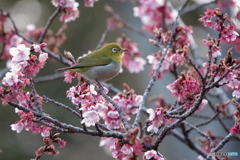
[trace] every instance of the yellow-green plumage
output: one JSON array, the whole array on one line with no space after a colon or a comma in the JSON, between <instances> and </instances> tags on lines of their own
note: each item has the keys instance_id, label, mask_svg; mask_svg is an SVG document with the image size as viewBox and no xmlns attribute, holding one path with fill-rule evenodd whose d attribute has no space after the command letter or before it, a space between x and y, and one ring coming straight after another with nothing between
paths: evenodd
<instances>
[{"instance_id":1,"label":"yellow-green plumage","mask_svg":"<svg viewBox=\"0 0 240 160\"><path fill-rule=\"evenodd\" d=\"M102 82L106 81L116 76L119 72L121 68L121 61L122 53L128 49L122 49L122 47L115 43L109 43L98 50L94 51L79 59L78 58L78 62L74 65L69 67L63 68L58 69L57 71L70 71L77 72L81 75L89 80L93 80L97 81Z\"/></svg>"}]
</instances>

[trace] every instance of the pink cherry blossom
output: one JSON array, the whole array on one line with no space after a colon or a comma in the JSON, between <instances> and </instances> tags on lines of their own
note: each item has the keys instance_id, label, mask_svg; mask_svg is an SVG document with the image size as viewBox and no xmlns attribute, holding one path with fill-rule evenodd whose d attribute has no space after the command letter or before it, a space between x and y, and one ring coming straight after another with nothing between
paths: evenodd
<instances>
[{"instance_id":1,"label":"pink cherry blossom","mask_svg":"<svg viewBox=\"0 0 240 160\"><path fill-rule=\"evenodd\" d=\"M41 136L44 137L49 137L50 135L50 131L46 129L45 129L41 132Z\"/></svg>"},{"instance_id":2,"label":"pink cherry blossom","mask_svg":"<svg viewBox=\"0 0 240 160\"><path fill-rule=\"evenodd\" d=\"M12 130L17 132L18 133L19 133L23 130L24 126L24 124L20 121L19 121L16 123L11 125L11 128Z\"/></svg>"},{"instance_id":3,"label":"pink cherry blossom","mask_svg":"<svg viewBox=\"0 0 240 160\"><path fill-rule=\"evenodd\" d=\"M190 99L194 99L193 97L200 92L200 84L197 80L190 76L186 77L182 77L176 80L174 83L167 85L167 89L168 89L172 92L172 96L176 98L178 100L176 101L185 102L190 98Z\"/></svg>"},{"instance_id":4,"label":"pink cherry blossom","mask_svg":"<svg viewBox=\"0 0 240 160\"><path fill-rule=\"evenodd\" d=\"M63 9L63 13L60 18L60 21L62 21L66 23L71 22L69 21L74 21L75 19L79 17L79 11L78 9L79 3L74 0L52 0L52 4L56 7L61 7Z\"/></svg>"},{"instance_id":5,"label":"pink cherry blossom","mask_svg":"<svg viewBox=\"0 0 240 160\"><path fill-rule=\"evenodd\" d=\"M99 122L100 118L98 114L95 110L89 110L91 111L87 111L83 113L83 120L81 121L82 125L84 123L87 127L91 126L95 126L96 123Z\"/></svg>"},{"instance_id":6,"label":"pink cherry blossom","mask_svg":"<svg viewBox=\"0 0 240 160\"><path fill-rule=\"evenodd\" d=\"M111 99L117 103L119 107L121 107L124 112L128 114L128 113L135 114L137 113L138 109L135 107L133 106L138 106L142 100L142 96L140 95L136 95L133 90L130 90L127 94L127 95L122 94L118 94L112 97L114 98Z\"/></svg>"},{"instance_id":7,"label":"pink cherry blossom","mask_svg":"<svg viewBox=\"0 0 240 160\"><path fill-rule=\"evenodd\" d=\"M66 141L65 141L61 139L57 139L57 143L59 144L59 148L62 148L66 146Z\"/></svg>"},{"instance_id":8,"label":"pink cherry blossom","mask_svg":"<svg viewBox=\"0 0 240 160\"><path fill-rule=\"evenodd\" d=\"M64 81L67 83L71 83L73 78L78 77L79 80L80 78L80 74L78 74L75 72L68 71L64 71Z\"/></svg>"},{"instance_id":9,"label":"pink cherry blossom","mask_svg":"<svg viewBox=\"0 0 240 160\"><path fill-rule=\"evenodd\" d=\"M221 37L220 38L221 42L227 43L232 41L236 40L237 36L239 36L239 35L236 31L236 26L228 19L228 15L227 14L223 15L222 14L219 8L212 10L208 8L206 10L208 11L204 12L205 15L200 18L199 21L201 21L205 27L211 28L221 33ZM226 25L224 22L225 20L227 23ZM218 54L216 55L215 53L216 57Z\"/></svg>"},{"instance_id":10,"label":"pink cherry blossom","mask_svg":"<svg viewBox=\"0 0 240 160\"><path fill-rule=\"evenodd\" d=\"M40 64L41 63L45 63L48 58L48 54L44 52L45 53L40 54L38 59L39 59Z\"/></svg>"},{"instance_id":11,"label":"pink cherry blossom","mask_svg":"<svg viewBox=\"0 0 240 160\"><path fill-rule=\"evenodd\" d=\"M3 84L9 86L13 86L15 83L15 86L18 82L19 81L18 76L16 73L9 72L8 71L3 79Z\"/></svg>"},{"instance_id":12,"label":"pink cherry blossom","mask_svg":"<svg viewBox=\"0 0 240 160\"><path fill-rule=\"evenodd\" d=\"M168 125L170 123L175 121L176 120L172 118L168 118L165 114L166 114L166 110L164 108L160 107L161 108L158 108L154 110L151 108L150 107L147 111L149 114L149 119L148 117L149 125L147 128L147 130L148 132L153 131L155 133L157 133L160 126L163 125Z\"/></svg>"},{"instance_id":13,"label":"pink cherry blossom","mask_svg":"<svg viewBox=\"0 0 240 160\"><path fill-rule=\"evenodd\" d=\"M121 119L117 110L110 110L105 112L107 112L107 113L103 118L104 122L105 120L105 125L109 128L113 129L117 129L121 128L122 123Z\"/></svg>"},{"instance_id":14,"label":"pink cherry blossom","mask_svg":"<svg viewBox=\"0 0 240 160\"><path fill-rule=\"evenodd\" d=\"M236 90L234 90L232 94L233 97L240 98L240 89Z\"/></svg>"},{"instance_id":15,"label":"pink cherry blossom","mask_svg":"<svg viewBox=\"0 0 240 160\"><path fill-rule=\"evenodd\" d=\"M22 43L23 42L23 38L22 38L17 35L14 35L10 38L9 47L15 47Z\"/></svg>"},{"instance_id":16,"label":"pink cherry blossom","mask_svg":"<svg viewBox=\"0 0 240 160\"><path fill-rule=\"evenodd\" d=\"M21 44L16 47L12 47L10 50L10 54L13 56L12 61L17 61L17 62L21 61L25 61L29 59L30 52L30 48L27 47L23 44Z\"/></svg>"},{"instance_id":17,"label":"pink cherry blossom","mask_svg":"<svg viewBox=\"0 0 240 160\"><path fill-rule=\"evenodd\" d=\"M146 63L146 61L141 57L141 53L138 48L136 43L133 43L130 41L131 40L124 37L122 37L117 39L117 43L119 43L124 49L128 49L128 51L125 51L123 55L122 60L123 66L124 66L128 69L130 73L139 73L139 72L144 70L144 66Z\"/></svg>"},{"instance_id":18,"label":"pink cherry blossom","mask_svg":"<svg viewBox=\"0 0 240 160\"><path fill-rule=\"evenodd\" d=\"M164 17L164 20L167 25L172 23L175 19L177 15L177 12L174 10L173 9L171 10L169 6L164 3L163 1L155 0L151 0L145 1L147 0L143 0L139 1L139 6L133 8L134 14L135 17L139 17L141 20L143 24L142 28L152 33L153 33L153 30L155 27L160 28L163 26L162 22Z\"/></svg>"},{"instance_id":19,"label":"pink cherry blossom","mask_svg":"<svg viewBox=\"0 0 240 160\"><path fill-rule=\"evenodd\" d=\"M130 145L126 144L124 144L121 149L121 152L125 155L131 155L133 153L133 149Z\"/></svg>"},{"instance_id":20,"label":"pink cherry blossom","mask_svg":"<svg viewBox=\"0 0 240 160\"><path fill-rule=\"evenodd\" d=\"M164 158L160 157L155 150L150 150L145 152L144 153L144 157L143 155L144 160L164 160Z\"/></svg>"},{"instance_id":21,"label":"pink cherry blossom","mask_svg":"<svg viewBox=\"0 0 240 160\"><path fill-rule=\"evenodd\" d=\"M103 145L110 146L114 144L116 139L112 137L101 137L101 139L99 145L100 146L105 146Z\"/></svg>"},{"instance_id":22,"label":"pink cherry blossom","mask_svg":"<svg viewBox=\"0 0 240 160\"><path fill-rule=\"evenodd\" d=\"M237 135L240 135L240 119L237 119L234 125L234 127L233 125L230 129L230 133Z\"/></svg>"},{"instance_id":23,"label":"pink cherry blossom","mask_svg":"<svg viewBox=\"0 0 240 160\"><path fill-rule=\"evenodd\" d=\"M87 7L93 7L95 2L99 1L97 0L84 0L84 6Z\"/></svg>"}]
</instances>

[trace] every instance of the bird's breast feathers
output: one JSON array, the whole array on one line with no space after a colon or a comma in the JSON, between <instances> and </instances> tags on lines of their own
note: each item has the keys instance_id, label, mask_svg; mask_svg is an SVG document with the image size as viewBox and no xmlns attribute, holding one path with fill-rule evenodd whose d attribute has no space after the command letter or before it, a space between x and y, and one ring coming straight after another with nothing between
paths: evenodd
<instances>
[{"instance_id":1,"label":"bird's breast feathers","mask_svg":"<svg viewBox=\"0 0 240 160\"><path fill-rule=\"evenodd\" d=\"M103 82L113 78L114 77L118 74L121 68L121 64L117 63L116 61L112 61L112 62L106 65L99 66L95 66L91 67L85 72L81 74L83 76L88 79L93 80L98 80L99 82Z\"/></svg>"}]
</instances>

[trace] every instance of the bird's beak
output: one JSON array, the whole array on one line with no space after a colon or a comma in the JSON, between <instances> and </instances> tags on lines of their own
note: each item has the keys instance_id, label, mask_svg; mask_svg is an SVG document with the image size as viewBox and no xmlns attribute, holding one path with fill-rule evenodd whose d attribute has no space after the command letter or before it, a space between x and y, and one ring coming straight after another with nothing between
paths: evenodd
<instances>
[{"instance_id":1,"label":"bird's beak","mask_svg":"<svg viewBox=\"0 0 240 160\"><path fill-rule=\"evenodd\" d=\"M122 52L127 51L128 51L128 49L123 49L120 51L124 51Z\"/></svg>"}]
</instances>

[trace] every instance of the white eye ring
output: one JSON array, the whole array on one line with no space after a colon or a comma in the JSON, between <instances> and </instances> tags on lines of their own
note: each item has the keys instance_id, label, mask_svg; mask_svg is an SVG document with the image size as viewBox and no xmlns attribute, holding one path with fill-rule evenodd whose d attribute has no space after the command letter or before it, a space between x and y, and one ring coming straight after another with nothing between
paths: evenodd
<instances>
[{"instance_id":1,"label":"white eye ring","mask_svg":"<svg viewBox=\"0 0 240 160\"><path fill-rule=\"evenodd\" d=\"M112 48L112 52L117 52L119 50L116 48Z\"/></svg>"}]
</instances>

